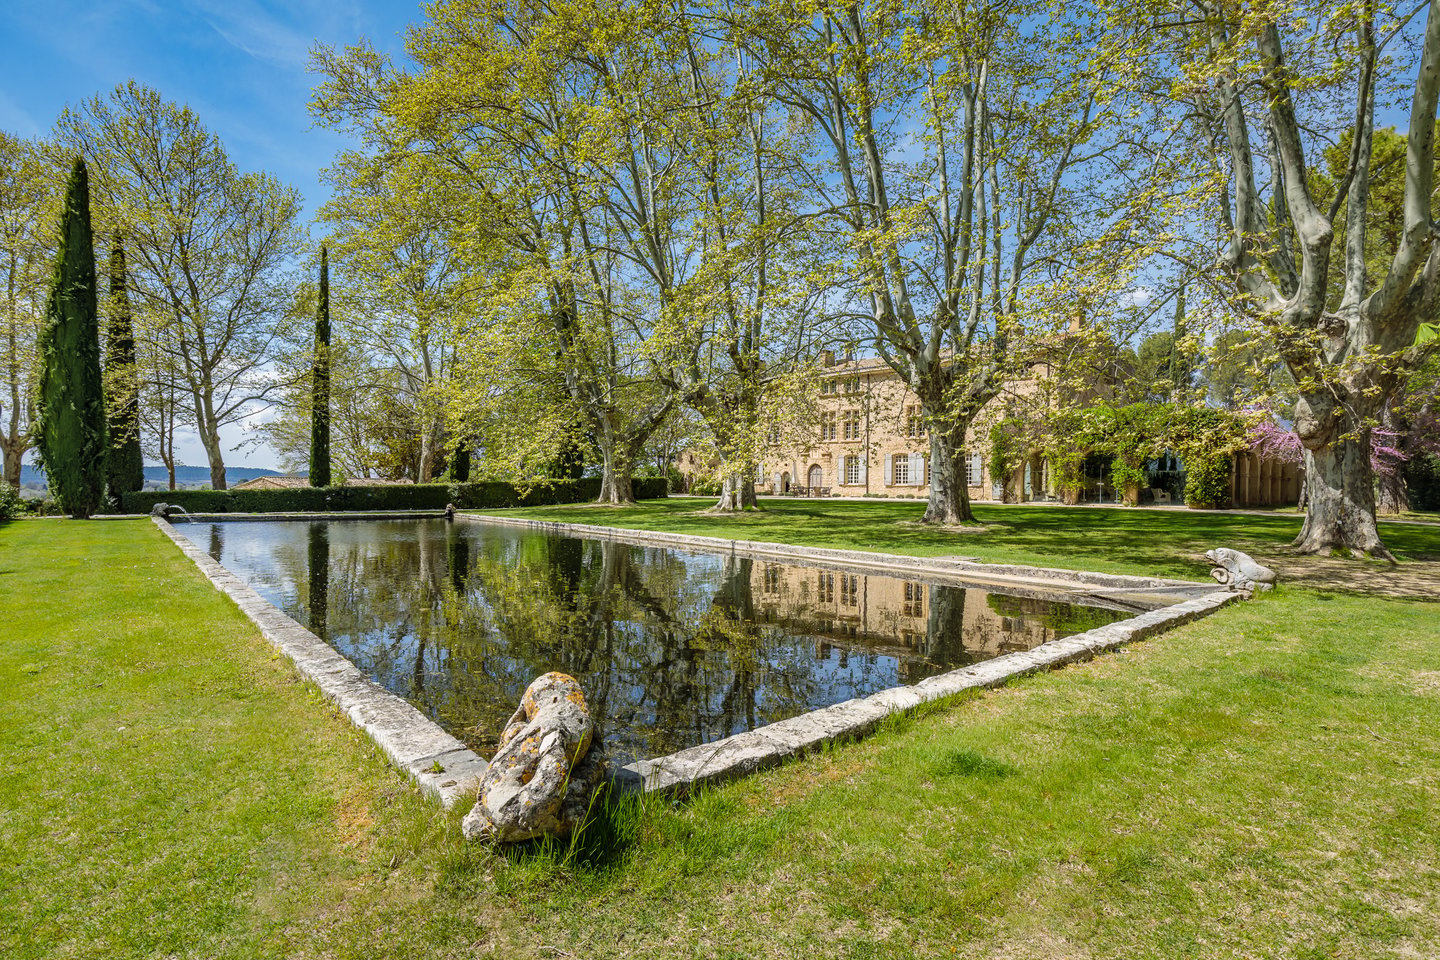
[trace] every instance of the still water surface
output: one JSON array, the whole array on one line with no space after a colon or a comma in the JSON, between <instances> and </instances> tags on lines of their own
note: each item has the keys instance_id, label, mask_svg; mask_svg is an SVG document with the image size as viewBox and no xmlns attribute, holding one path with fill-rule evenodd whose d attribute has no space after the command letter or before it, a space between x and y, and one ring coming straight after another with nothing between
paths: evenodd
<instances>
[{"instance_id":1,"label":"still water surface","mask_svg":"<svg viewBox=\"0 0 1440 960\"><path fill-rule=\"evenodd\" d=\"M1129 614L918 581L602 540L560 537L499 525L438 520L183 523L176 527L274 604L324 638L381 685L412 703L485 757L529 682L540 673L559 669L580 679L606 750L621 763L657 756L1111 622Z\"/></svg>"}]
</instances>

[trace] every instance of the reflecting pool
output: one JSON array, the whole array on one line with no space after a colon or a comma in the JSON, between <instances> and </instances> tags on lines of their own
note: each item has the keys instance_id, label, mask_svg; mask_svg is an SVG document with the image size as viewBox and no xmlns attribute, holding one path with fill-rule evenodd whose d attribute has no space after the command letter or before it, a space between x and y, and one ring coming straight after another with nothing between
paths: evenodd
<instances>
[{"instance_id":1,"label":"reflecting pool","mask_svg":"<svg viewBox=\"0 0 1440 960\"><path fill-rule=\"evenodd\" d=\"M1128 613L912 580L604 540L553 536L507 526L437 520L179 523L180 530L275 605L325 639L381 685L412 703L483 756L487 756L525 687L539 673L559 669L580 679L606 750L621 763L657 756L1115 621Z\"/></svg>"}]
</instances>

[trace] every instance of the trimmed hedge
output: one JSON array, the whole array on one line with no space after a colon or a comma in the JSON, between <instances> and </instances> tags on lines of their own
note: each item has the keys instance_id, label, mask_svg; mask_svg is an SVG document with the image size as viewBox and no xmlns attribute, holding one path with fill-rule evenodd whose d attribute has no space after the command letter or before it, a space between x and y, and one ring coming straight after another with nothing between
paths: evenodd
<instances>
[{"instance_id":1,"label":"trimmed hedge","mask_svg":"<svg viewBox=\"0 0 1440 960\"><path fill-rule=\"evenodd\" d=\"M460 509L483 509L585 502L599 497L600 478L585 478L578 480L543 480L521 487L513 483L495 481L448 484L405 484L374 486L301 487L288 489L139 491L122 495L121 512L129 514L148 514L157 502L179 506L192 513L248 513L443 510L450 502ZM632 488L637 500L668 497L667 478L635 478Z\"/></svg>"}]
</instances>

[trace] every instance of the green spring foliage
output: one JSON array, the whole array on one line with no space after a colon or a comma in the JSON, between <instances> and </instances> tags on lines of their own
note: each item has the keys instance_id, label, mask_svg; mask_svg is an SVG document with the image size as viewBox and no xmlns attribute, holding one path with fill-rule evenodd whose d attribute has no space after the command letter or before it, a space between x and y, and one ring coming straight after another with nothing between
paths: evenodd
<instances>
[{"instance_id":1,"label":"green spring foliage","mask_svg":"<svg viewBox=\"0 0 1440 960\"><path fill-rule=\"evenodd\" d=\"M83 158L76 159L67 184L52 285L39 341L40 371L38 451L51 490L64 511L77 518L88 518L102 503L108 449L104 390L100 360L96 276L89 205L88 176Z\"/></svg>"},{"instance_id":2,"label":"green spring foliage","mask_svg":"<svg viewBox=\"0 0 1440 960\"><path fill-rule=\"evenodd\" d=\"M7 483L0 481L0 523L12 520L23 512L25 505L16 489Z\"/></svg>"},{"instance_id":3,"label":"green spring foliage","mask_svg":"<svg viewBox=\"0 0 1440 960\"><path fill-rule=\"evenodd\" d=\"M1213 456L1186 461L1185 501L1188 506L1199 509L1211 509L1230 506L1229 484L1231 463L1230 458Z\"/></svg>"},{"instance_id":4,"label":"green spring foliage","mask_svg":"<svg viewBox=\"0 0 1440 960\"><path fill-rule=\"evenodd\" d=\"M132 313L128 295L128 278L123 243L118 233L112 247L109 268L110 297L105 368L109 438L111 443L106 466L106 481L109 498L117 501L123 494L143 489L143 460L139 435L138 381Z\"/></svg>"},{"instance_id":5,"label":"green spring foliage","mask_svg":"<svg viewBox=\"0 0 1440 960\"><path fill-rule=\"evenodd\" d=\"M323 488L331 485L330 426L330 341L331 337L329 307L328 257L326 248L321 246L321 255L318 303L316 313L311 412L312 422L309 474L311 487Z\"/></svg>"}]
</instances>

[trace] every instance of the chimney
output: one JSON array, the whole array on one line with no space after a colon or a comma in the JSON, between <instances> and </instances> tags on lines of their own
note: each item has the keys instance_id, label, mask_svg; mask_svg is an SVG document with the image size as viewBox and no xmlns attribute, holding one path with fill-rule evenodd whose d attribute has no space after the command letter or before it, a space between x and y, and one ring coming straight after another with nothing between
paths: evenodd
<instances>
[{"instance_id":1,"label":"chimney","mask_svg":"<svg viewBox=\"0 0 1440 960\"><path fill-rule=\"evenodd\" d=\"M834 351L826 349L820 352L820 359L822 367L831 367L835 365L835 358Z\"/></svg>"}]
</instances>

